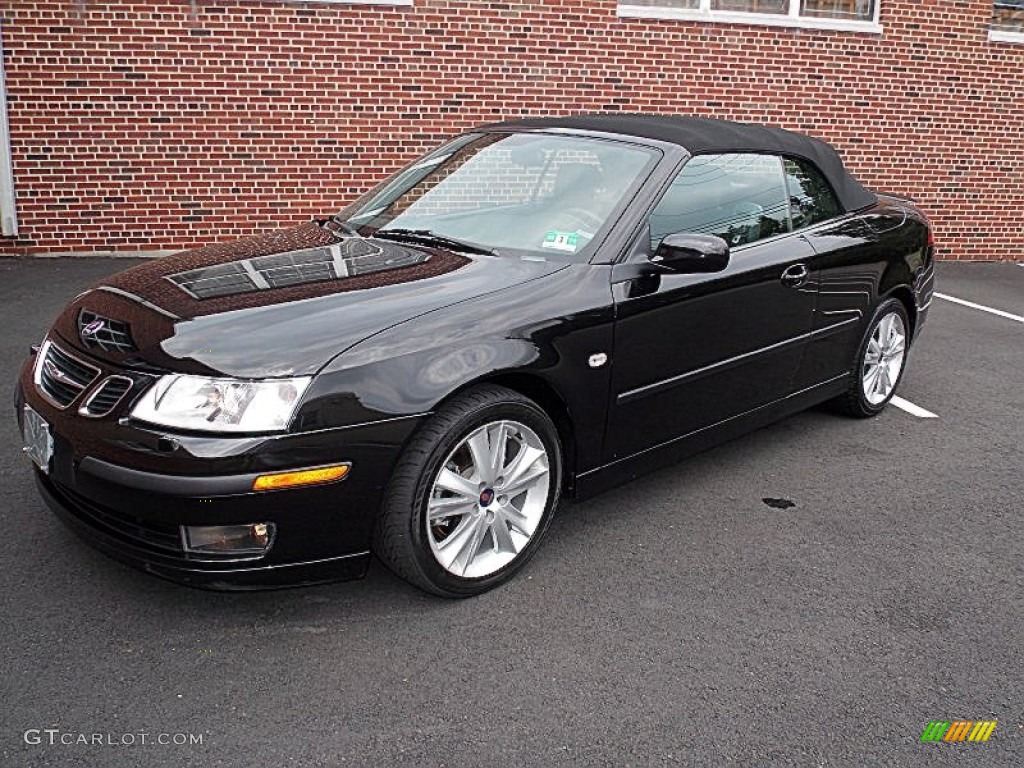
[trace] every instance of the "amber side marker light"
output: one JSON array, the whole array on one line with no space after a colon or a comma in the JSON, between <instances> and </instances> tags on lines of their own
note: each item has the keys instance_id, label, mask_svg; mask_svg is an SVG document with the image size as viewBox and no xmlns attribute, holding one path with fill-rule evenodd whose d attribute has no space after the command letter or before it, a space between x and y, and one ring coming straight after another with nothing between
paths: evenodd
<instances>
[{"instance_id":1,"label":"amber side marker light","mask_svg":"<svg viewBox=\"0 0 1024 768\"><path fill-rule=\"evenodd\" d=\"M330 466L289 472L260 475L254 481L252 487L253 491L262 491L328 483L340 480L347 476L350 470L350 464L341 464Z\"/></svg>"}]
</instances>

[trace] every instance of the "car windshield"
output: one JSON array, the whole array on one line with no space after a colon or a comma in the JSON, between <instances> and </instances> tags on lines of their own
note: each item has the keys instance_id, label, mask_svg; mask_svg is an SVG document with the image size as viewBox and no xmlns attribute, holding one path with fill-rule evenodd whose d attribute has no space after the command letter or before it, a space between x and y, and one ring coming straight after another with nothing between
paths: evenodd
<instances>
[{"instance_id":1,"label":"car windshield","mask_svg":"<svg viewBox=\"0 0 1024 768\"><path fill-rule=\"evenodd\" d=\"M588 258L656 163L658 151L616 141L543 133L466 134L410 165L343 210L335 219L363 235L436 241L449 248L463 243L468 248L506 255L560 255L581 260Z\"/></svg>"}]
</instances>

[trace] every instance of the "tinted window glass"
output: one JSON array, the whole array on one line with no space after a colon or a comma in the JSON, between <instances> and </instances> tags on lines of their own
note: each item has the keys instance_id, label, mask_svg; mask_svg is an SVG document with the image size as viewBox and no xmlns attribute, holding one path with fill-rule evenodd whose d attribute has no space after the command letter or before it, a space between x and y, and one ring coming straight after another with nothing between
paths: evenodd
<instances>
[{"instance_id":1,"label":"tinted window glass","mask_svg":"<svg viewBox=\"0 0 1024 768\"><path fill-rule=\"evenodd\" d=\"M819 171L810 164L802 160L786 159L784 163L790 198L792 220L794 229L800 229L838 216L842 210L831 188Z\"/></svg>"},{"instance_id":2,"label":"tinted window glass","mask_svg":"<svg viewBox=\"0 0 1024 768\"><path fill-rule=\"evenodd\" d=\"M711 0L711 11L730 11L783 14L789 14L790 0Z\"/></svg>"},{"instance_id":3,"label":"tinted window glass","mask_svg":"<svg viewBox=\"0 0 1024 768\"><path fill-rule=\"evenodd\" d=\"M790 231L789 204L780 158L773 156L749 154L700 155L690 159L670 187L650 217L652 246L656 248L665 235L680 232L691 232L713 234L721 237L733 247Z\"/></svg>"},{"instance_id":4,"label":"tinted window glass","mask_svg":"<svg viewBox=\"0 0 1024 768\"><path fill-rule=\"evenodd\" d=\"M869 21L875 18L875 0L802 0L800 10L802 16L816 16Z\"/></svg>"}]
</instances>

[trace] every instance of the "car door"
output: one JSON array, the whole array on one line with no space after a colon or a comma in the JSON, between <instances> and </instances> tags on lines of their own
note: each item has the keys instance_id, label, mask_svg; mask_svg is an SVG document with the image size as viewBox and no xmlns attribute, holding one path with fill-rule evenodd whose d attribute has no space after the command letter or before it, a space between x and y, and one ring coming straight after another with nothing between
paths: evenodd
<instances>
[{"instance_id":1,"label":"car door","mask_svg":"<svg viewBox=\"0 0 1024 768\"><path fill-rule=\"evenodd\" d=\"M787 157L784 166L791 203L791 214L794 230L802 233L815 252L808 263L818 289L818 294L812 332L794 383L795 390L809 388L848 373L861 339L864 326L877 295L881 268L887 257L876 234L861 215L847 216L823 174L810 161Z\"/></svg>"},{"instance_id":2,"label":"car door","mask_svg":"<svg viewBox=\"0 0 1024 768\"><path fill-rule=\"evenodd\" d=\"M641 274L625 270L625 280L612 279L617 311L607 460L612 461L702 429L788 395L801 357L814 313L815 289L805 263L815 253L806 240L793 232L781 158L773 155L732 154L694 157L688 161L649 215L650 253L671 232L694 232L719 235L731 245L730 263L723 271L711 274ZM630 259L645 259L644 248Z\"/></svg>"}]
</instances>

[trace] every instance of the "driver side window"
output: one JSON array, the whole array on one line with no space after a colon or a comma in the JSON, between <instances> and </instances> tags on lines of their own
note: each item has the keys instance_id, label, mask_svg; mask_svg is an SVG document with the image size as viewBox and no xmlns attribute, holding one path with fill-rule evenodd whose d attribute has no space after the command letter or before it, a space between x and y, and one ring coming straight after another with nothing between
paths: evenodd
<instances>
[{"instance_id":1,"label":"driver side window","mask_svg":"<svg viewBox=\"0 0 1024 768\"><path fill-rule=\"evenodd\" d=\"M789 202L781 158L770 155L744 154L696 155L686 163L650 216L652 251L666 235L682 232L718 235L733 247L792 231Z\"/></svg>"}]
</instances>

